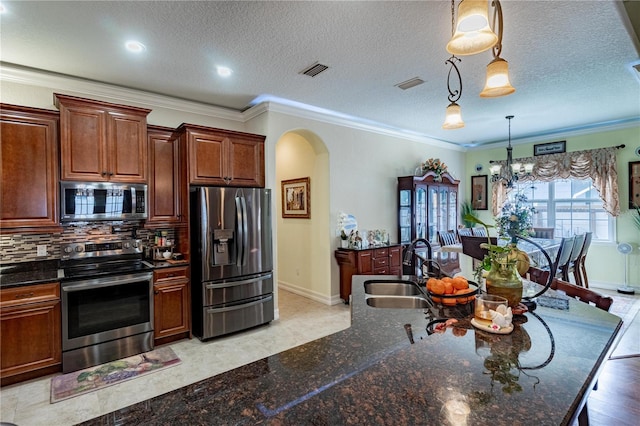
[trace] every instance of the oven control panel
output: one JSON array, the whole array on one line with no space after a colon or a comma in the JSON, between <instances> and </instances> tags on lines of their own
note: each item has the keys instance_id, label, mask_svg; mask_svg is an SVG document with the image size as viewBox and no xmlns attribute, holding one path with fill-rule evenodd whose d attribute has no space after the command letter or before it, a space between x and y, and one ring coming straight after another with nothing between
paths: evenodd
<instances>
[{"instance_id":1,"label":"oven control panel","mask_svg":"<svg viewBox=\"0 0 640 426\"><path fill-rule=\"evenodd\" d=\"M127 239L129 240L105 241L75 242L71 243L65 243L61 244L62 259L66 259L86 257L95 257L110 256L128 254L138 254L142 253L143 248L141 240L135 239Z\"/></svg>"}]
</instances>

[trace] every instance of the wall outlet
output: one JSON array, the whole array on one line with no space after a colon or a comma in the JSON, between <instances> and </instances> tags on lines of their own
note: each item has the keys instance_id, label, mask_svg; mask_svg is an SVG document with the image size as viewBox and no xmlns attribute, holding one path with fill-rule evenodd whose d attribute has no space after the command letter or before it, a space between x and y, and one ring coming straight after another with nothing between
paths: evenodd
<instances>
[{"instance_id":1,"label":"wall outlet","mask_svg":"<svg viewBox=\"0 0 640 426\"><path fill-rule=\"evenodd\" d=\"M45 245L37 245L37 256L47 256L47 246Z\"/></svg>"}]
</instances>

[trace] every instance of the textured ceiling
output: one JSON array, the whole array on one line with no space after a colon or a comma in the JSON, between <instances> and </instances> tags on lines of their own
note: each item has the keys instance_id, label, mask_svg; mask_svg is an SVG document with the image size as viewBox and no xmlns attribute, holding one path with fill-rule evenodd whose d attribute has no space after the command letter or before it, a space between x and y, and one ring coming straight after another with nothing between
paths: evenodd
<instances>
[{"instance_id":1,"label":"textured ceiling","mask_svg":"<svg viewBox=\"0 0 640 426\"><path fill-rule=\"evenodd\" d=\"M460 66L464 86L460 103L466 127L458 130L441 130L448 95L446 85L447 71L445 46L451 32L450 1L237 2L149 1L98 2L2 1L8 11L0 17L2 63L49 71L243 111L258 97L267 95L304 104L461 145L505 141L507 130L506 115L513 114L512 139L635 120L640 117L640 78L631 66L640 62L637 37L621 2L605 1L503 1L504 31L502 57L509 62L514 95L492 99L480 99L486 65L492 60L490 51L462 58ZM137 57L122 49L125 39L138 38L148 49ZM318 61L330 69L312 78L298 73ZM419 76L426 83L404 91L394 85ZM223 80L215 74L215 65L226 65L234 70L232 77Z\"/></svg>"}]
</instances>

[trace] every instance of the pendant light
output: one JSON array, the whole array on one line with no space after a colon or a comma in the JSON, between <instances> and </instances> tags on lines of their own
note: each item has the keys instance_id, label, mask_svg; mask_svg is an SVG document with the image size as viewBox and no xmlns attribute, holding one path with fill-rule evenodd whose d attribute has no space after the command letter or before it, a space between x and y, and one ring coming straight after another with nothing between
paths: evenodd
<instances>
[{"instance_id":1,"label":"pendant light","mask_svg":"<svg viewBox=\"0 0 640 426\"><path fill-rule=\"evenodd\" d=\"M493 28L496 29L496 20L497 18L498 36L498 40L492 50L494 59L488 64L487 69L484 89L483 89L479 96L485 98L490 97L498 97L508 95L515 92L515 88L510 83L508 67L508 62L500 57L502 46L503 24L503 18L501 6L499 0L495 0L491 3L494 7L493 22Z\"/></svg>"},{"instance_id":2,"label":"pendant light","mask_svg":"<svg viewBox=\"0 0 640 426\"><path fill-rule=\"evenodd\" d=\"M450 54L463 56L476 54L487 50L493 47L498 41L498 37L489 26L488 11L488 0L462 0L458 8L458 22L451 40L447 44L446 49Z\"/></svg>"},{"instance_id":3,"label":"pendant light","mask_svg":"<svg viewBox=\"0 0 640 426\"><path fill-rule=\"evenodd\" d=\"M448 98L450 104L446 107L445 120L441 128L448 130L463 128L465 124L462 118L460 106L456 102L460 99L462 91L462 82L460 73L455 63L456 61L461 63L461 60L454 55L453 55L444 62L450 64L450 67L447 78ZM454 32L455 18L455 0L451 0L451 17L452 33ZM451 83L452 71L455 71L455 75L457 76L459 90L453 89Z\"/></svg>"}]
</instances>

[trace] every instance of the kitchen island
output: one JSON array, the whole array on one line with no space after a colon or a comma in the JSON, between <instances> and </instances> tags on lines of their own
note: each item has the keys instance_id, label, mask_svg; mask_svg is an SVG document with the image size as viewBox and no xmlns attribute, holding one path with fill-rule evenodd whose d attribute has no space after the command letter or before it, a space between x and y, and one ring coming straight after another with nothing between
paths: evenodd
<instances>
[{"instance_id":1,"label":"kitchen island","mask_svg":"<svg viewBox=\"0 0 640 426\"><path fill-rule=\"evenodd\" d=\"M428 319L423 309L396 309L374 308L366 305L363 284L365 280L392 278L379 276L354 276L351 305L353 323L350 328L92 420L85 424L288 424L292 425L393 424L433 425L438 424L570 424L578 415L619 332L621 321L618 317L578 301L570 300L568 311L539 306L536 311L514 319L515 329L510 335L497 335L475 330L465 318L442 333L428 334L427 329ZM434 309L434 315L451 315L453 310ZM411 340L407 332L406 324L411 324Z\"/></svg>"}]
</instances>

